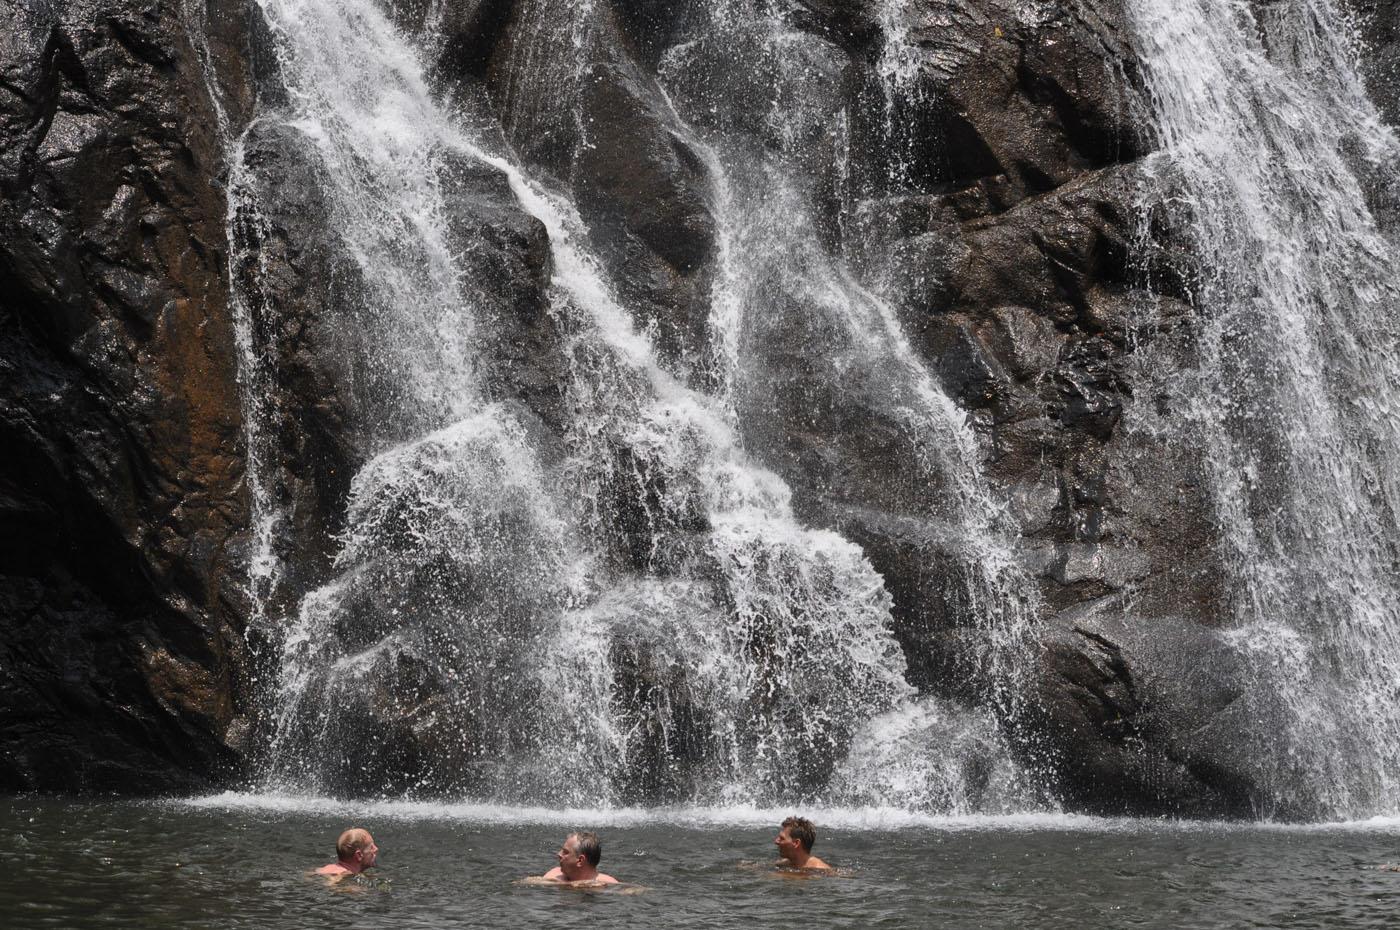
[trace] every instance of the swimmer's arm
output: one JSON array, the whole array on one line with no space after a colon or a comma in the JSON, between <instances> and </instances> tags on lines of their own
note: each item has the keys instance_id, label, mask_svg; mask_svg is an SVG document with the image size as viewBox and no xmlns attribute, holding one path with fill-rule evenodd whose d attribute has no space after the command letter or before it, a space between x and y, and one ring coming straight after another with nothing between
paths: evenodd
<instances>
[{"instance_id":1,"label":"swimmer's arm","mask_svg":"<svg viewBox=\"0 0 1400 930\"><path fill-rule=\"evenodd\" d=\"M555 867L543 875L542 878L547 881L565 881L561 868Z\"/></svg>"}]
</instances>

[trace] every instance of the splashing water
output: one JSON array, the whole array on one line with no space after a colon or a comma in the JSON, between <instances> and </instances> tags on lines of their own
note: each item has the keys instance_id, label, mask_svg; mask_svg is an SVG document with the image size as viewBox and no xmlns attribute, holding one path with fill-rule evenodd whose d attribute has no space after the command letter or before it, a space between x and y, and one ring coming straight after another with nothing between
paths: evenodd
<instances>
[{"instance_id":1,"label":"splashing water","mask_svg":"<svg viewBox=\"0 0 1400 930\"><path fill-rule=\"evenodd\" d=\"M536 750L531 723L544 717L547 698L531 679L530 657L579 583L568 526L543 490L544 479L520 427L504 408L484 402L476 372L477 315L490 296L474 283L470 260L449 240L443 181L466 152L435 110L414 57L394 36L386 19L371 5L268 1L262 8L273 31L292 103L289 113L263 115L295 131L313 155L333 219L335 242L363 273L357 299L338 304L337 330L351 341L351 379L343 386L369 414L365 446L379 450L354 478L334 581L306 595L282 641L281 679L268 776L270 784L342 791L472 784L529 792L528 778L490 760ZM496 709L513 704L520 716L504 720Z\"/></svg>"},{"instance_id":2,"label":"splashing water","mask_svg":"<svg viewBox=\"0 0 1400 930\"><path fill-rule=\"evenodd\" d=\"M651 752L650 769L687 763L686 790L694 793L707 768L735 782L725 790L753 797L779 797L816 788L860 721L908 696L901 654L888 632L888 595L858 548L831 534L802 528L792 516L789 490L776 476L749 463L720 409L663 370L651 345L612 297L596 263L576 245L582 224L565 203L531 188L514 169L510 170L522 205L545 222L555 246L556 311L572 318L570 403L577 412L571 431L573 479L592 508L587 521L595 538L607 538L626 525L630 544L644 541L643 550L622 553L624 560L654 576L687 578L689 595L709 610L674 601L675 586L621 582L628 609L593 609L573 618L615 643L612 673L593 678L596 688L614 688L620 664L630 666L636 697L620 717L632 740L611 731L609 742L630 744L620 759ZM679 726L690 729L686 739L660 752L644 737ZM800 753L823 760L811 769L787 761ZM645 612L672 619L660 637ZM668 691L685 695L684 714L675 714ZM639 656L661 677L638 675ZM687 625L720 629L699 635Z\"/></svg>"},{"instance_id":3,"label":"splashing water","mask_svg":"<svg viewBox=\"0 0 1400 930\"><path fill-rule=\"evenodd\" d=\"M1261 759L1264 807L1307 816L1357 816L1393 809L1400 768L1400 577L1394 530L1400 511L1400 428L1391 397L1400 377L1397 314L1400 298L1396 243L1378 225L1367 197L1395 196L1377 184L1400 171L1400 146L1362 90L1345 17L1329 0L1291 0L1271 5L1133 0L1127 6L1141 49L1163 152L1151 162L1193 242L1201 267L1194 284L1200 369L1172 375L1179 407L1159 428L1185 435L1205 451L1226 561L1234 577L1231 640L1254 669L1259 724L1273 757Z\"/></svg>"},{"instance_id":4,"label":"splashing water","mask_svg":"<svg viewBox=\"0 0 1400 930\"><path fill-rule=\"evenodd\" d=\"M263 0L294 106L278 118L299 131L321 166L338 242L364 274L365 298L340 310L370 350L359 361L366 377L352 386L380 429L368 444L377 451L354 479L334 580L304 596L283 642L282 676L269 784L294 790L466 792L502 799L604 804L623 799L790 799L818 793L862 725L911 698L899 650L889 633L889 596L858 548L832 533L803 528L794 518L787 485L746 458L723 405L688 388L664 369L584 247L584 227L569 205L463 134L432 101L413 54L376 8L343 0ZM546 467L507 408L483 400L476 369L480 304L492 296L474 285L467 260L445 235L450 168L462 158L504 174L519 205L547 229L552 257L551 312L569 361L567 461Z\"/></svg>"},{"instance_id":5,"label":"splashing water","mask_svg":"<svg viewBox=\"0 0 1400 930\"><path fill-rule=\"evenodd\" d=\"M777 9L714 0L704 41L677 46L662 60L661 78L706 131L681 130L715 179L719 263L709 322L715 348L716 380L740 423L760 415L744 403L753 371L763 369L765 344L799 344L804 357L803 375L839 396L835 404L866 410L893 423L899 435L890 454L900 460L901 508L956 528L959 541L949 569L959 576L959 612L972 619L979 633L969 663L1002 717L1014 717L1030 665L1037 596L1014 553L1003 509L993 497L980 470L982 451L963 411L943 391L910 344L892 303L858 282L819 232L817 187L824 172L843 173L841 137L845 112L830 113L834 96L820 81L821 43L787 25ZM880 65L890 120L900 99L919 92L920 49L911 45L899 2L876 9L885 29ZM763 76L756 97L773 101L758 130L730 111L745 99L741 92L696 91L720 83L700 77L725 67L735 49L751 61L745 73ZM907 181L904 165L889 166L895 188ZM860 432L866 424L853 421L849 430Z\"/></svg>"}]
</instances>

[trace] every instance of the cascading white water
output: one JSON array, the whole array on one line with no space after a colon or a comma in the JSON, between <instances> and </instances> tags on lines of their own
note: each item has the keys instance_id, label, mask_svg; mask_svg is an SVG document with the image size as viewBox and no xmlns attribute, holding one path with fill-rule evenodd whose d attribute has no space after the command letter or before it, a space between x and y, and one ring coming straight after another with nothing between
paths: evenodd
<instances>
[{"instance_id":1,"label":"cascading white water","mask_svg":"<svg viewBox=\"0 0 1400 930\"><path fill-rule=\"evenodd\" d=\"M406 42L374 6L349 0L263 0L293 104L289 113L263 115L299 130L322 170L337 240L364 274L363 302L338 309L360 336L356 398L380 431L366 440L377 453L354 479L334 581L304 596L285 640L270 784L296 789L375 790L374 780L396 770L414 774L403 790L467 790L504 799L598 804L620 799L777 800L820 793L860 727L911 698L900 652L889 633L889 596L858 548L833 533L802 528L793 516L786 485L746 459L723 404L689 389L664 369L584 248L585 230L567 202L540 189L504 158L484 152L435 105ZM504 173L521 207L546 226L553 259L552 309L570 362L568 459L557 471L543 465L508 411L481 398L474 365L479 293L445 233L443 166L462 157ZM631 550L618 554L621 523Z\"/></svg>"},{"instance_id":2,"label":"cascading white water","mask_svg":"<svg viewBox=\"0 0 1400 930\"><path fill-rule=\"evenodd\" d=\"M531 187L511 166L496 162L511 175L522 206L544 221L554 244L557 312L573 318L571 405L576 411L571 438L574 481L594 507L586 517L595 539L614 534L619 510L599 501L621 485L644 510L647 576L639 581L612 577L604 601L567 617L568 644L601 637L614 644L613 652L649 663L661 675L641 677L639 699L604 728L580 736L623 747L610 768L658 748L645 742L677 722L667 702L682 693L694 733L685 752L652 763L690 765L696 774L731 780L725 792L745 797L778 797L818 787L859 722L907 696L902 657L888 632L888 596L858 548L830 533L804 529L793 519L787 487L774 475L749 463L722 414L710 399L684 386L657 364L655 350L615 301L597 265L578 247L582 226L567 205ZM589 706L615 701L617 658L599 664L600 649L586 647L582 664L565 652L558 657L572 681L592 681Z\"/></svg>"},{"instance_id":3,"label":"cascading white water","mask_svg":"<svg viewBox=\"0 0 1400 930\"><path fill-rule=\"evenodd\" d=\"M428 771L428 778L486 755L531 748L516 732L543 714L544 695L529 685L528 659L575 585L569 527L554 510L532 452L510 413L482 398L476 372L477 319L488 296L475 285L469 260L449 243L441 178L464 149L435 110L413 55L401 43L377 41L394 33L374 5L269 1L262 7L274 34L293 104L288 112L263 114L255 132L275 120L298 133L321 177L334 228L324 231L361 271L362 286L335 308L351 380L341 386L364 413L363 445L375 454L354 479L333 582L302 597L296 618L284 635L269 776L274 784L307 787L339 786L337 775L355 767ZM404 757L411 750L379 738L375 731L404 716L443 756L435 764ZM257 217L254 183L232 190L237 215ZM250 432L260 429L268 413L254 392L247 410ZM260 358L245 359L245 376L256 389L265 385ZM518 706L518 717L502 722L492 711L504 701ZM272 515L254 514L260 528L275 525Z\"/></svg>"},{"instance_id":4,"label":"cascading white water","mask_svg":"<svg viewBox=\"0 0 1400 930\"><path fill-rule=\"evenodd\" d=\"M266 607L276 588L279 568L274 542L279 529L281 513L273 498L270 476L273 442L266 427L272 416L269 406L273 385L267 359L255 343L252 299L256 299L237 284L238 269L260 261L248 243L264 240L261 217L245 157L243 136L230 144L228 193L229 205L226 233L231 247L230 264L230 298L235 340L239 358L238 374L244 419L244 480L250 496L251 543L248 558L248 599L252 609L248 629L260 632L267 622ZM221 124L227 121L219 107Z\"/></svg>"},{"instance_id":5,"label":"cascading white water","mask_svg":"<svg viewBox=\"0 0 1400 930\"><path fill-rule=\"evenodd\" d=\"M325 771L356 769L367 756L422 780L393 790L465 790L499 799L598 804L621 800L782 800L798 797L959 811L1028 803L992 717L911 693L891 635L889 596L857 547L837 535L801 526L784 482L752 462L739 437L756 414L742 403L756 328L794 306L810 314L816 370L899 426L910 473L928 489L923 515L959 530L966 613L983 633L978 672L1001 716L1015 713L1035 602L979 470L976 436L913 352L878 282L856 280L818 226L813 176L845 172L843 148L815 149L806 41L765 10L714 0L712 41L753 55L771 105L756 133L737 96L708 119L679 103L676 129L703 155L714 183L720 245L710 326L715 398L689 389L636 328L586 247L587 232L566 198L548 192L455 125L434 102L415 54L374 5L346 0L263 0L293 102L287 112L262 114L300 132L322 175L338 244L364 274L362 294L340 309L371 458L354 481L333 582L304 595L285 641L271 784L298 789L341 788ZM1236 589L1232 637L1255 671L1261 702L1255 744L1268 748L1265 805L1328 816L1388 810L1400 767L1400 637L1397 633L1395 419L1386 389L1397 381L1395 248L1366 204L1367 179L1395 174L1400 147L1364 98L1337 10L1320 0L1259 4L1130 0L1165 151L1151 162L1184 207L1204 270L1196 282L1202 368L1179 383L1176 416L1144 425L1187 437L1205 449ZM461 158L505 174L520 205L548 229L553 262L552 310L569 360L567 461L548 466L512 412L483 398L475 365L486 293L450 236L444 189ZM255 517L255 600L276 580L267 362L249 325L253 294L235 294ZM531 70L568 101L590 38L576 7L537 0L538 43L517 45L512 81ZM238 244L261 239L257 184L239 143L232 152L230 233L237 265L258 259ZM882 66L889 114L916 66L891 18ZM516 133L559 129L532 87L514 83ZM685 83L698 43L669 51L661 76L673 88ZM406 722L412 745L377 736ZM851 129L844 111L826 126L836 136ZM889 187L909 181L899 164Z\"/></svg>"},{"instance_id":6,"label":"cascading white water","mask_svg":"<svg viewBox=\"0 0 1400 930\"><path fill-rule=\"evenodd\" d=\"M814 179L827 169L841 174L843 150L822 151L828 99L814 78L812 37L788 26L775 6L711 2L705 40L674 47L662 61L661 76L711 129L703 133L677 126L706 161L716 190L714 209L719 230L718 268L709 320L721 393L740 423L747 414L742 400L755 330L777 318L786 338L800 338L817 377L826 377L837 393L869 405L899 425L903 437L897 454L909 463L916 511L956 527L960 544L952 571L962 577L963 610L979 631L969 660L1002 717L1014 716L1031 662L1032 625L1038 597L1015 558L1002 512L980 473L981 450L962 410L947 396L909 344L893 306L846 271L845 259L825 246L816 226ZM996 732L995 716L922 698L918 704L903 704L875 723L842 772L842 790L872 803L908 804L915 795L959 807L1033 803ZM705 56L737 54L749 62L744 72L770 81L752 95L773 102L758 131L730 108L745 106L742 94L710 96L694 89L716 64ZM880 21L892 30L885 40L887 121L892 121L900 96L914 91L908 78L916 58L893 10ZM897 188L908 181L906 165L894 158L888 183ZM754 135L767 137L767 145L755 145Z\"/></svg>"},{"instance_id":7,"label":"cascading white water","mask_svg":"<svg viewBox=\"0 0 1400 930\"><path fill-rule=\"evenodd\" d=\"M1261 747L1262 807L1296 814L1353 817L1395 809L1400 777L1400 558L1395 530L1400 513L1400 424L1393 394L1400 381L1400 248L1378 225L1366 197L1400 169L1400 146L1362 90L1346 19L1332 0L1288 0L1267 4L1205 0L1131 0L1127 5L1140 47L1163 151L1149 163L1173 198L1165 207L1183 219L1201 264L1194 286L1200 368L1170 374L1176 410L1148 427L1184 436L1204 451L1233 588L1231 638L1255 673L1254 742Z\"/></svg>"}]
</instances>

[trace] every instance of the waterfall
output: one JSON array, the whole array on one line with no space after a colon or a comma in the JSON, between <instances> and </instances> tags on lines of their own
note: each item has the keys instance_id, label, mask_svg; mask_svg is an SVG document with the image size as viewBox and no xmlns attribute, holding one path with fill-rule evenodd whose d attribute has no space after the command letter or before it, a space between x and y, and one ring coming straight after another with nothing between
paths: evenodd
<instances>
[{"instance_id":1,"label":"waterfall","mask_svg":"<svg viewBox=\"0 0 1400 930\"><path fill-rule=\"evenodd\" d=\"M728 387L713 396L689 387L620 303L567 196L529 177L511 155L472 135L435 102L414 52L377 6L354 0L262 0L291 103L259 118L296 135L320 177L331 218L325 234L349 257L364 283L334 310L345 334L347 383L365 425L367 460L352 482L331 580L301 595L283 635L267 786L295 791L464 793L496 800L595 805L630 801L779 802L808 797L971 811L1013 780L991 719L915 698L891 626L889 594L859 547L832 531L808 528L796 517L788 484L752 459L736 426L743 418ZM873 369L863 392L902 399L894 412L919 460L918 472L953 494L946 518L968 524L970 566L986 575L981 623L998 636L1007 554L991 541L995 511L975 470L978 449L962 417L913 357L890 307L816 249L801 203L780 183L776 197L726 221L760 264L727 266L715 314L753 302L758 280L772 275L840 327L840 370ZM552 260L548 312L568 367L562 458L544 452L532 426L482 388L480 348L496 297L475 272L473 253L452 239L449 197L464 164L504 179L518 207L545 228ZM539 49L577 46L585 32L571 28L517 52L568 105L568 82ZM714 355L738 381L746 322L737 317ZM888 794L869 795L868 786L897 766L881 733L899 741L910 758ZM774 214L754 225L752 217L789 206L798 213L793 237L773 240ZM549 31L569 9L541 1L523 12ZM566 126L526 107L506 117L543 132ZM231 197L238 217L258 216L253 184ZM246 383L265 383L254 346L244 352ZM270 415L253 397L247 409L253 431ZM778 251L790 246L800 263L774 269ZM535 94L517 75L508 94Z\"/></svg>"},{"instance_id":2,"label":"waterfall","mask_svg":"<svg viewBox=\"0 0 1400 930\"><path fill-rule=\"evenodd\" d=\"M434 106L413 54L393 37L389 23L374 5L269 1L262 8L272 29L292 103L286 112L263 113L249 133L276 122L303 144L317 168L334 226L324 231L359 269L362 285L339 294L335 326L345 352L346 391L361 412L366 434L358 438L371 457L353 480L332 582L304 594L283 637L268 777L272 785L345 790L358 772L371 781L413 774L422 784L452 778L491 780L481 759L533 750L531 722L545 717L547 696L529 682L532 657L577 584L571 529L543 490L545 479L519 423L508 410L484 398L477 368L478 321L489 301L471 257L450 241L444 185L470 156ZM258 351L246 351L244 378L267 389ZM240 217L259 215L247 183L231 198ZM250 432L262 429L268 412L255 391L247 413ZM394 727L410 719L413 741ZM508 720L496 711L503 705L517 708ZM265 509L259 527L276 524Z\"/></svg>"},{"instance_id":3,"label":"waterfall","mask_svg":"<svg viewBox=\"0 0 1400 930\"><path fill-rule=\"evenodd\" d=\"M244 136L231 140L228 189L229 205L226 232L230 246L230 298L238 363L238 377L244 417L244 480L250 495L251 543L248 556L249 574L250 631L260 631L267 622L266 608L277 586L280 566L274 542L281 526L281 512L275 501L269 473L273 466L274 444L267 428L272 416L273 381L266 357L259 350L254 332L255 327L253 303L259 296L239 286L239 270L260 265L260 257L250 244L267 238L244 151ZM220 122L225 123L224 110L219 106Z\"/></svg>"},{"instance_id":4,"label":"waterfall","mask_svg":"<svg viewBox=\"0 0 1400 930\"><path fill-rule=\"evenodd\" d=\"M677 45L663 57L659 76L699 129L682 121L677 128L705 160L715 187L720 256L710 319L718 384L741 427L767 415L766 404L745 401L763 339L797 339L808 361L802 374L839 397L834 403L868 409L896 426L904 508L957 530L957 549L942 568L960 580L949 595L978 633L963 657L997 714L923 699L915 705L900 705L878 721L848 761L846 788L875 803L906 805L916 796L962 789L998 772L980 803L1030 805L1031 796L996 731L996 719L1016 716L1030 670L1038 596L1016 557L1002 505L994 499L980 470L982 451L964 412L949 398L910 344L893 303L857 279L839 248L831 248L819 228L820 178L830 172L841 186L849 167L841 133L850 127L845 109L830 120L826 109L836 97L813 78L819 43L786 23L773 4L746 5L713 0L702 40ZM887 31L880 73L885 79L886 121L892 123L902 98L916 92L910 77L917 57L893 7L880 17ZM758 99L772 101L758 129L746 122L744 92L711 91L737 55L759 85L742 89ZM896 190L909 183L907 165L893 158L887 183ZM943 767L980 769L953 777ZM977 801L946 802L964 809Z\"/></svg>"},{"instance_id":5,"label":"waterfall","mask_svg":"<svg viewBox=\"0 0 1400 930\"><path fill-rule=\"evenodd\" d=\"M1127 4L1150 88L1162 152L1149 163L1170 198L1163 204L1181 219L1201 263L1194 280L1198 369L1159 375L1173 398L1173 411L1148 425L1202 448L1233 591L1229 637L1253 671L1254 733L1240 734L1259 746L1264 812L1351 818L1394 809L1400 767L1400 561L1395 530L1400 511L1400 425L1392 396L1400 378L1400 275L1395 234L1380 227L1367 198L1387 195L1380 184L1400 171L1400 146L1362 90L1346 18L1331 0L1289 0L1268 4L1206 0L1132 0Z\"/></svg>"},{"instance_id":6,"label":"waterfall","mask_svg":"<svg viewBox=\"0 0 1400 930\"><path fill-rule=\"evenodd\" d=\"M982 637L973 665L991 686L992 698L1003 715L1015 713L1022 673L1028 670L1034 598L1001 534L1000 517L976 468L979 451L962 414L935 383L905 338L891 306L834 266L839 259L821 251L808 214L810 206L794 194L791 179L770 163L757 176L760 184L784 185L780 204L761 196L754 186L741 187L749 209L740 212L729 170L715 148L692 136L714 179L720 240L717 279L711 301L710 330L714 340L713 364L727 412L740 423L747 414L736 394L742 392L746 318L771 306L771 287L782 288L786 298L842 327L841 342L821 348L842 353L833 362L846 372L892 366L896 377L875 389L894 403L913 401L892 411L909 436L909 454L935 487L951 474L957 498L955 516L963 533L968 610ZM903 701L872 720L833 777L832 796L882 806L963 811L1022 808L1036 803L1027 776L1013 761L991 710L964 708L928 696Z\"/></svg>"}]
</instances>

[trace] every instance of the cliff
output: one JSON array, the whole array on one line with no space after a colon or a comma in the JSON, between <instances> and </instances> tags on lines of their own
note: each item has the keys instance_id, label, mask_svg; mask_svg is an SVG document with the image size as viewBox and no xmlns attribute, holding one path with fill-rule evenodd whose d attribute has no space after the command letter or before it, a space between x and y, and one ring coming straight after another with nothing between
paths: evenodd
<instances>
[{"instance_id":1,"label":"cliff","mask_svg":"<svg viewBox=\"0 0 1400 930\"><path fill-rule=\"evenodd\" d=\"M1067 806L1091 811L1234 815L1254 812L1265 777L1234 724L1249 679L1220 635L1231 603L1200 450L1139 426L1169 400L1138 359L1191 359L1195 260L1178 218L1157 209L1172 178L1143 166L1158 146L1134 38L1119 0L1017 5L1006 0L804 0L780 5L809 90L775 129L764 73L716 66L695 3L595 0L585 44L540 24L548 4L469 0L443 12L411 0L390 5L399 28L417 37L436 90L460 115L572 199L621 298L684 381L715 392L708 318L728 231L705 138L769 149L803 170L820 248L845 258L857 283L895 306L911 347L970 421L985 454L980 468L1014 528L1016 556L1032 583L1037 659L1006 725L1015 750ZM328 229L327 180L295 129L254 118L288 104L262 14L252 3L61 2L0 7L6 35L0 84L0 441L0 788L148 793L198 790L243 779L265 736L270 631L254 624L253 590L271 619L330 577L352 478L392 432L362 402L387 373L356 363L376 338L370 321L347 335L345 310L371 285ZM812 348L831 336L802 302L776 297L745 339L746 367L734 388L744 447L790 485L799 518L859 543L891 595L895 634L917 690L963 704L986 703L988 682L965 672L969 641L983 634L966 602L957 517L927 502L945 489L915 468L877 380L824 361ZM567 337L548 308L553 269L546 230L520 207L502 173L464 162L442 168L448 231L492 313L479 348L488 395L512 406L550 455L566 442ZM409 782L445 740L415 709L379 709L393 746L374 762L384 783ZM1373 94L1393 124L1400 6L1357 0ZM249 435L284 518L271 545L286 569L266 591L249 587L254 537ZM614 506L618 559L647 572L645 499ZM262 211L230 214L232 142ZM581 48L578 81L542 65ZM758 177L732 179L741 197L765 194Z\"/></svg>"}]
</instances>

